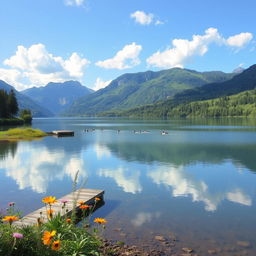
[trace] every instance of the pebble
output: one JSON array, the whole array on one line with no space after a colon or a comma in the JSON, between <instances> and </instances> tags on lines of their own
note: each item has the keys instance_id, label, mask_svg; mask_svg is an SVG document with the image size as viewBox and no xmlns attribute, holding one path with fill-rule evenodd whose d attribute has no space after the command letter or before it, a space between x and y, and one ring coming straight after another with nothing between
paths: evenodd
<instances>
[{"instance_id":1,"label":"pebble","mask_svg":"<svg viewBox=\"0 0 256 256\"><path fill-rule=\"evenodd\" d=\"M237 245L243 247L247 248L250 247L250 243L247 241L237 241Z\"/></svg>"},{"instance_id":2,"label":"pebble","mask_svg":"<svg viewBox=\"0 0 256 256\"><path fill-rule=\"evenodd\" d=\"M193 249L189 248L182 248L182 250L186 253L192 253L193 251Z\"/></svg>"},{"instance_id":3,"label":"pebble","mask_svg":"<svg viewBox=\"0 0 256 256\"><path fill-rule=\"evenodd\" d=\"M218 252L214 249L210 249L209 251L208 249L208 253L212 255L217 253Z\"/></svg>"},{"instance_id":4,"label":"pebble","mask_svg":"<svg viewBox=\"0 0 256 256\"><path fill-rule=\"evenodd\" d=\"M156 237L155 235L155 239L162 242L165 242L165 238L162 236L157 235Z\"/></svg>"}]
</instances>

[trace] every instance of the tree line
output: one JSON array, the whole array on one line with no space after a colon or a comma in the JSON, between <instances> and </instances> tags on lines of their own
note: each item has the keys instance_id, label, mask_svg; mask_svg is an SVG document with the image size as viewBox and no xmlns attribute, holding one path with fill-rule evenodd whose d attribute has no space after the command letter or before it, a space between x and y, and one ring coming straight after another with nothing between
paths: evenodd
<instances>
[{"instance_id":1,"label":"tree line","mask_svg":"<svg viewBox=\"0 0 256 256\"><path fill-rule=\"evenodd\" d=\"M19 110L18 105L18 104L14 90L11 90L9 93L4 90L0 90L0 118L11 118L16 116Z\"/></svg>"}]
</instances>

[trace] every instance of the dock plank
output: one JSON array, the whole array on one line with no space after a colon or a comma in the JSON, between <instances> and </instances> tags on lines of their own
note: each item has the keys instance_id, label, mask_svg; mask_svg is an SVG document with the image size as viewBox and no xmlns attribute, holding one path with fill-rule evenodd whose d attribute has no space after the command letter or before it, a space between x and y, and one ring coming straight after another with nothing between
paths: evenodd
<instances>
[{"instance_id":1,"label":"dock plank","mask_svg":"<svg viewBox=\"0 0 256 256\"><path fill-rule=\"evenodd\" d=\"M76 191L66 195L58 199L56 203L51 206L51 209L55 211L54 212L53 215L58 213L59 212L63 218L64 215L71 215L71 214L73 207L74 202L76 202L76 209L78 209L80 205L78 201L84 201L86 205L87 204L92 204L95 200L96 197L101 198L99 199L103 200L104 191L102 190L88 189L80 189ZM46 221L48 220L47 215L47 211L45 206L32 212L22 218L18 221L14 222L14 225L19 226L35 225L37 222L38 218L40 218ZM69 201L65 204L65 210L62 209L63 205L64 204L60 202L63 198ZM47 207L48 210L50 208L48 207Z\"/></svg>"}]
</instances>

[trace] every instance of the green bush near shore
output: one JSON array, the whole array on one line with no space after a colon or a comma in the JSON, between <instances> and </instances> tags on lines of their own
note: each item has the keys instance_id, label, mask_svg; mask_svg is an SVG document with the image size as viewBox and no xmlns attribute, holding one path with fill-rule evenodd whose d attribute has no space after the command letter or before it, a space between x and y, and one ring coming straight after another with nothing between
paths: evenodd
<instances>
[{"instance_id":1,"label":"green bush near shore","mask_svg":"<svg viewBox=\"0 0 256 256\"><path fill-rule=\"evenodd\" d=\"M37 138L45 136L47 136L48 135L44 132L38 129L26 128L13 128L15 129L10 129L6 131L1 131L0 134L0 140L25 139Z\"/></svg>"}]
</instances>

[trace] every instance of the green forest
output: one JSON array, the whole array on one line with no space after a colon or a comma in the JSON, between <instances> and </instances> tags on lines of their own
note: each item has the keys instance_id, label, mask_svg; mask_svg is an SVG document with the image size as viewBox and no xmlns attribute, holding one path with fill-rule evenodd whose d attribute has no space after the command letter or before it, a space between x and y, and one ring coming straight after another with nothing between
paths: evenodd
<instances>
[{"instance_id":1,"label":"green forest","mask_svg":"<svg viewBox=\"0 0 256 256\"><path fill-rule=\"evenodd\" d=\"M26 123L31 123L32 119L32 115L30 110L28 109L24 109L20 111L14 90L10 90L9 94L8 92L4 90L0 90L0 124L3 125L16 125ZM17 118L17 117L19 113L19 118Z\"/></svg>"},{"instance_id":2,"label":"green forest","mask_svg":"<svg viewBox=\"0 0 256 256\"><path fill-rule=\"evenodd\" d=\"M11 118L16 116L19 110L17 100L14 92L12 89L9 93L4 90L0 90L0 118Z\"/></svg>"},{"instance_id":3,"label":"green forest","mask_svg":"<svg viewBox=\"0 0 256 256\"><path fill-rule=\"evenodd\" d=\"M152 105L148 105L120 112L115 112L115 111L103 113L103 115L114 116L123 116L137 118L156 118L189 117L256 117L256 89L229 96L225 96L214 99L201 101L196 101L188 103L184 103L177 105L171 104L171 100L169 105L165 102Z\"/></svg>"}]
</instances>

